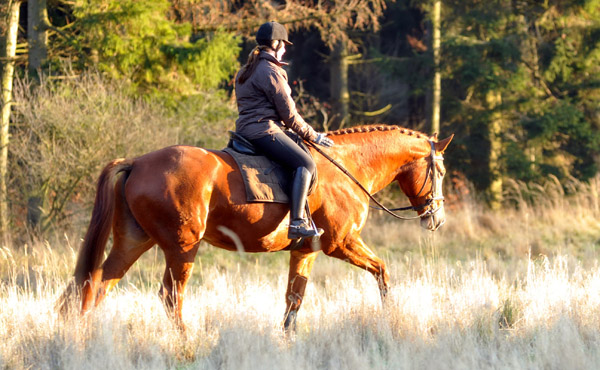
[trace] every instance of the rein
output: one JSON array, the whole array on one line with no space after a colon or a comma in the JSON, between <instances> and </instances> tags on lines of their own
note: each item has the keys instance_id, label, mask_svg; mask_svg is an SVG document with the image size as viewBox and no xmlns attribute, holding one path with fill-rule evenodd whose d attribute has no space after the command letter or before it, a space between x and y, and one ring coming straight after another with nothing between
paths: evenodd
<instances>
[{"instance_id":1,"label":"rein","mask_svg":"<svg viewBox=\"0 0 600 370\"><path fill-rule=\"evenodd\" d=\"M390 209L386 207L377 200L373 196L357 179L338 162L312 142L305 142L311 147L327 159L339 169L355 183L378 207L370 206L371 208L384 211L397 219L406 220L411 220L431 216L438 212L442 207L430 210L421 215L409 217L404 216L394 213L394 211L403 211L410 210L419 211L431 205L436 200L443 200L444 196L435 196L436 186L436 172L435 159L443 159L443 157L437 155L433 141L429 140L431 147L431 163L428 167L427 176L418 194L413 197L418 197L423 191L430 173L432 177L431 183L433 196L427 200L424 204L417 206L409 206Z\"/></svg>"}]
</instances>

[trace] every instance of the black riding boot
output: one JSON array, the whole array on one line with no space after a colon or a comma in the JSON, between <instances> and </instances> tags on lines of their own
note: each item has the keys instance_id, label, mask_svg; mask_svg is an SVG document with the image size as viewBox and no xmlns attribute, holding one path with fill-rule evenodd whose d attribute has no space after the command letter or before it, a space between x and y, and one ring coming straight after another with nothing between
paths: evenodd
<instances>
[{"instance_id":1,"label":"black riding boot","mask_svg":"<svg viewBox=\"0 0 600 370\"><path fill-rule=\"evenodd\" d=\"M296 169L293 180L292 189L290 208L290 223L288 231L288 238L291 239L319 236L322 231L314 229L309 223L308 219L304 214L304 210L311 181L311 173L304 167L300 167Z\"/></svg>"}]
</instances>

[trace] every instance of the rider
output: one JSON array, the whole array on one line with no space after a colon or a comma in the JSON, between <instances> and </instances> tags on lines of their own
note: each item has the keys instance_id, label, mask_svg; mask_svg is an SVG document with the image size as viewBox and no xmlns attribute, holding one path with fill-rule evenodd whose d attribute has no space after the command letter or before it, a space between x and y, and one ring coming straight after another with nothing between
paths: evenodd
<instances>
[{"instance_id":1,"label":"rider","mask_svg":"<svg viewBox=\"0 0 600 370\"><path fill-rule=\"evenodd\" d=\"M290 221L287 238L293 239L320 235L318 231L310 226L304 210L311 179L315 172L316 166L311 156L283 132L282 127L291 129L304 139L328 147L335 143L323 133L318 133L298 114L287 79L287 74L282 67L288 64L281 61L286 45L291 45L286 29L279 23L272 21L261 25L256 34L257 46L251 51L247 63L241 68L236 77L235 91L239 115L236 124L236 132L248 140L263 154L284 167L294 171L290 208Z\"/></svg>"}]
</instances>

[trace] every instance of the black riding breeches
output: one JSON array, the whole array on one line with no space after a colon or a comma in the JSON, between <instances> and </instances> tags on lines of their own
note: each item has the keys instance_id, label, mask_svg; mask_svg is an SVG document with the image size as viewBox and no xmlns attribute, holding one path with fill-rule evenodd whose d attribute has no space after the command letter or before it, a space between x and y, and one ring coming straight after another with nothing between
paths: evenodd
<instances>
[{"instance_id":1,"label":"black riding breeches","mask_svg":"<svg viewBox=\"0 0 600 370\"><path fill-rule=\"evenodd\" d=\"M304 167L309 171L311 175L314 175L316 166L311 156L307 153L289 137L284 132L274 134L265 136L254 140L250 140L255 147L263 154L280 165L293 171L300 167Z\"/></svg>"}]
</instances>

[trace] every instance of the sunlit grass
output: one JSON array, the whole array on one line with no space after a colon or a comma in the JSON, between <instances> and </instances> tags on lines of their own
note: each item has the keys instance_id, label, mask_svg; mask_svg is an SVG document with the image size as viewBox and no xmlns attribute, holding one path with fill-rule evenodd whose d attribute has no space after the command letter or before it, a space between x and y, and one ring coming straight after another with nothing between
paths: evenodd
<instances>
[{"instance_id":1,"label":"sunlit grass","mask_svg":"<svg viewBox=\"0 0 600 370\"><path fill-rule=\"evenodd\" d=\"M282 333L288 254L284 253L252 255L226 252L202 245L185 298L183 314L188 330L184 338L167 318L157 294L164 267L163 255L156 247L144 255L98 309L83 317L60 318L53 308L74 267L76 243L62 236L53 241L0 247L0 368L127 369L201 368L206 369L349 369L514 368L587 369L600 367L600 269L597 252L600 237L599 212L593 200L597 190L597 182L570 194L553 193L547 198L532 199L521 184L521 198L515 207L492 213L468 198L448 209L448 223L434 235L419 229L417 223L403 223L380 218L370 221L364 234L367 241L386 262L391 276L391 289L384 305L380 300L376 282L368 273L322 255L317 258L299 315L296 335L289 337Z\"/></svg>"},{"instance_id":2,"label":"sunlit grass","mask_svg":"<svg viewBox=\"0 0 600 370\"><path fill-rule=\"evenodd\" d=\"M63 284L59 281L45 281L35 290L10 282L3 282L0 297L0 359L4 368L163 368L185 366L208 368L256 369L269 368L512 368L544 367L559 368L593 368L600 365L600 323L597 312L600 302L600 268L583 269L579 264L571 268L566 258L558 257L552 262L544 259L527 264L527 274L514 281L498 280L492 276L482 261L448 264L443 261L424 262L421 272L401 273L392 268L395 279L387 302L382 306L373 278L359 271L337 271L331 279L326 274L327 269L337 270L338 261L325 260L317 266L316 277L309 283L306 300L298 320L298 329L294 338L287 338L281 330L285 273L263 276L259 270L222 271L215 267L206 268L202 285L192 283L186 297L184 315L189 330L184 339L168 320L157 297L155 283L138 287L124 281L98 309L82 319L75 317L60 319L53 309L54 301ZM400 270L411 271L409 265Z\"/></svg>"}]
</instances>

